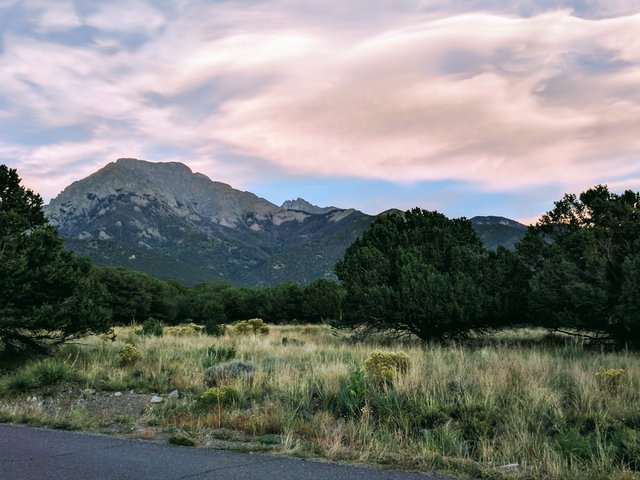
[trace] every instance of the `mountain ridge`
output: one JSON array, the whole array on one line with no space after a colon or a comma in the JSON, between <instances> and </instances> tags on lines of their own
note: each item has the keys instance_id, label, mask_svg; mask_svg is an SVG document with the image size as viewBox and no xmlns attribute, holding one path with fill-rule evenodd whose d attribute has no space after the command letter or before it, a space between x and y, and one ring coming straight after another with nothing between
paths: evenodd
<instances>
[{"instance_id":1,"label":"mountain ridge","mask_svg":"<svg viewBox=\"0 0 640 480\"><path fill-rule=\"evenodd\" d=\"M317 278L334 278L333 267L348 247L377 217L356 210L333 207L319 207L299 197L285 202L280 207L250 192L237 190L227 184L214 181L179 162L150 162L129 158L122 158L69 185L44 208L45 214L65 239L67 247L79 254L89 256L97 265L120 266L153 274L161 278L178 280L187 284L224 280L239 284L259 286L289 281L307 283ZM491 249L498 244L512 245L520 229L514 221L500 217L480 217L474 226Z\"/></svg>"}]
</instances>

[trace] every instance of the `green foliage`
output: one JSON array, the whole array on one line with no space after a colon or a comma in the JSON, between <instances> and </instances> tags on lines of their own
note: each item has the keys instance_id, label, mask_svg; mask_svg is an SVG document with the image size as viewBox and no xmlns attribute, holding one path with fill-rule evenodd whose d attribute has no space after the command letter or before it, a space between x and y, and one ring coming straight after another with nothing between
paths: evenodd
<instances>
[{"instance_id":1,"label":"green foliage","mask_svg":"<svg viewBox=\"0 0 640 480\"><path fill-rule=\"evenodd\" d=\"M0 353L14 353L18 351L40 349L93 332L100 332L107 328L109 313L104 307L105 292L95 281L88 261L78 258L63 249L63 242L54 228L47 224L41 209L42 203L40 196L21 186L19 178L15 170L0 164Z\"/></svg>"},{"instance_id":2,"label":"green foliage","mask_svg":"<svg viewBox=\"0 0 640 480\"><path fill-rule=\"evenodd\" d=\"M108 293L108 303L112 313L112 323L120 325L127 325L152 317L166 324L173 324L177 321L178 309L178 303L181 293L180 288L175 284L159 280L149 275L120 268L98 268L95 273L95 277Z\"/></svg>"},{"instance_id":3,"label":"green foliage","mask_svg":"<svg viewBox=\"0 0 640 480\"><path fill-rule=\"evenodd\" d=\"M404 374L408 371L410 364L410 358L405 352L385 352L377 350L370 354L364 363L365 371L369 379L376 383L380 383L391 384L396 379L398 375Z\"/></svg>"},{"instance_id":4,"label":"green foliage","mask_svg":"<svg viewBox=\"0 0 640 480\"><path fill-rule=\"evenodd\" d=\"M218 386L230 381L234 381L241 378L251 378L255 370L255 365L250 362L235 360L224 362L211 366L205 370L205 383L209 386Z\"/></svg>"},{"instance_id":5,"label":"green foliage","mask_svg":"<svg viewBox=\"0 0 640 480\"><path fill-rule=\"evenodd\" d=\"M492 301L489 285L484 281L489 267L487 251L474 231L470 222L465 219L448 219L442 214L415 209L402 215L390 214L379 218L347 251L344 258L336 266L336 272L346 291L341 326L364 327L370 330L393 330L412 333L424 340L442 338L448 336L464 336L469 330L486 328L490 323L490 308Z\"/></svg>"},{"instance_id":6,"label":"green foliage","mask_svg":"<svg viewBox=\"0 0 640 480\"><path fill-rule=\"evenodd\" d=\"M134 346L130 344L126 344L123 349L123 350L119 352L117 360L118 365L122 367L126 367L134 365L141 357L141 352Z\"/></svg>"},{"instance_id":7,"label":"green foliage","mask_svg":"<svg viewBox=\"0 0 640 480\"><path fill-rule=\"evenodd\" d=\"M209 347L204 351L202 359L202 366L206 369L217 364L231 360L235 358L237 353L237 348L233 345L229 346L213 346Z\"/></svg>"},{"instance_id":8,"label":"green foliage","mask_svg":"<svg viewBox=\"0 0 640 480\"><path fill-rule=\"evenodd\" d=\"M303 288L301 308L298 308L298 317L308 322L314 323L319 321L326 322L339 320L341 313L341 303L344 296L344 290L341 285L333 281L325 279L318 279L311 282Z\"/></svg>"},{"instance_id":9,"label":"green foliage","mask_svg":"<svg viewBox=\"0 0 640 480\"><path fill-rule=\"evenodd\" d=\"M80 377L67 364L61 361L53 359L47 359L42 361L30 364L3 378L0 384L0 393L11 395L29 392L47 387L58 386L63 384L76 382Z\"/></svg>"},{"instance_id":10,"label":"green foliage","mask_svg":"<svg viewBox=\"0 0 640 480\"><path fill-rule=\"evenodd\" d=\"M269 327L261 318L255 318L244 321L239 322L234 325L234 331L239 334L243 335L252 334L256 335L258 334L265 335L269 333Z\"/></svg>"},{"instance_id":11,"label":"green foliage","mask_svg":"<svg viewBox=\"0 0 640 480\"><path fill-rule=\"evenodd\" d=\"M337 396L335 409L337 414L341 416L352 417L357 418L361 416L366 405L368 394L368 390L365 377L363 372L359 367L353 371L348 379L342 386Z\"/></svg>"},{"instance_id":12,"label":"green foliage","mask_svg":"<svg viewBox=\"0 0 640 480\"><path fill-rule=\"evenodd\" d=\"M622 343L640 342L640 297L637 293L640 285L640 193L627 191L620 195L610 193L606 186L596 186L579 195L569 194L555 204L555 208L543 216L536 226L532 227L518 246L518 253L532 273L528 306L531 320L539 325L551 328L571 328L604 336Z\"/></svg>"},{"instance_id":13,"label":"green foliage","mask_svg":"<svg viewBox=\"0 0 640 480\"><path fill-rule=\"evenodd\" d=\"M145 335L162 336L164 327L162 323L158 320L152 317L150 317L143 323L142 328L142 334Z\"/></svg>"}]
</instances>

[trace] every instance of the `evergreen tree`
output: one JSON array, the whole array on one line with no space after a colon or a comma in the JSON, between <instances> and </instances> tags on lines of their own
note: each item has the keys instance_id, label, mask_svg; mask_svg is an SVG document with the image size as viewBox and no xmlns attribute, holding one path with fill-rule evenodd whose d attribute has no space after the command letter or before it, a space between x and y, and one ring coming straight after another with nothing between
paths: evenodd
<instances>
[{"instance_id":1,"label":"evergreen tree","mask_svg":"<svg viewBox=\"0 0 640 480\"><path fill-rule=\"evenodd\" d=\"M465 336L469 331L491 327L492 300L486 282L488 253L467 219L449 219L440 213L414 209L403 215L390 214L378 219L347 251L344 258L336 265L336 272L346 292L343 308L342 325L375 330L392 330L412 333L424 340Z\"/></svg>"},{"instance_id":2,"label":"evergreen tree","mask_svg":"<svg viewBox=\"0 0 640 480\"><path fill-rule=\"evenodd\" d=\"M42 211L42 198L22 185L16 170L0 164L0 352L11 352L34 348L39 349L106 328L109 316L103 305L103 291L91 276L91 265L87 260L78 258L63 249L63 242L53 227L48 224Z\"/></svg>"},{"instance_id":3,"label":"evergreen tree","mask_svg":"<svg viewBox=\"0 0 640 480\"><path fill-rule=\"evenodd\" d=\"M620 195L609 192L607 186L597 186L578 195L568 194L555 204L554 209L543 216L536 226L531 228L518 246L518 252L531 271L529 309L532 320L539 325L554 329L570 328L580 331L599 334L621 342L640 342L640 307L638 291L640 278L640 194L628 190Z\"/></svg>"}]
</instances>

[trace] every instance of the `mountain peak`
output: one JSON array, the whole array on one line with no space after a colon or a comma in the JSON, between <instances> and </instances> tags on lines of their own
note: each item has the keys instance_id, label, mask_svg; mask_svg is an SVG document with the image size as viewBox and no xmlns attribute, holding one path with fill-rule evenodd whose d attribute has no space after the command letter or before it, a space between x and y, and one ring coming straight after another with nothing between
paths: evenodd
<instances>
[{"instance_id":1,"label":"mountain peak","mask_svg":"<svg viewBox=\"0 0 640 480\"><path fill-rule=\"evenodd\" d=\"M321 207L314 205L302 198L298 197L297 199L293 200L287 200L282 204L281 208L287 210L294 210L301 211L306 213L315 214L322 214L330 212L334 210L338 210L338 208L333 206L327 207Z\"/></svg>"}]
</instances>

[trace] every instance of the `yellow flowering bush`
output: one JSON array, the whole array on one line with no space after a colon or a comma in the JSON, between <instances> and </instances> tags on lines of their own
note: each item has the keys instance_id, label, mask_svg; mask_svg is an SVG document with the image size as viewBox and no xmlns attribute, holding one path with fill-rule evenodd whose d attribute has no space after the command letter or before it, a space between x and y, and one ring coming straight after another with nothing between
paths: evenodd
<instances>
[{"instance_id":1,"label":"yellow flowering bush","mask_svg":"<svg viewBox=\"0 0 640 480\"><path fill-rule=\"evenodd\" d=\"M372 352L364 362L365 371L369 379L375 382L390 383L400 374L404 374L408 371L410 364L410 357L404 352L385 352L377 350Z\"/></svg>"},{"instance_id":2,"label":"yellow flowering bush","mask_svg":"<svg viewBox=\"0 0 640 480\"><path fill-rule=\"evenodd\" d=\"M124 348L118 355L118 365L122 367L129 366L135 364L141 357L141 352L134 346L130 344L126 344Z\"/></svg>"},{"instance_id":3,"label":"yellow flowering bush","mask_svg":"<svg viewBox=\"0 0 640 480\"><path fill-rule=\"evenodd\" d=\"M265 335L269 333L269 327L261 318L255 318L244 321L238 322L234 327L234 331L239 334L243 335L250 334L265 334Z\"/></svg>"}]
</instances>

